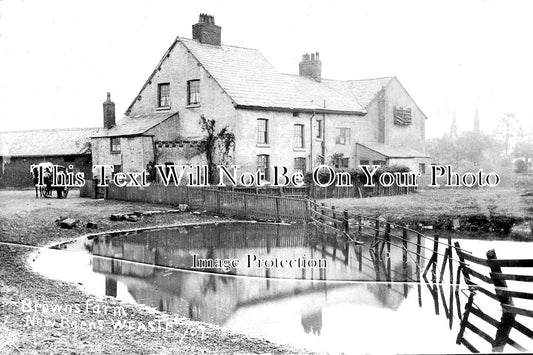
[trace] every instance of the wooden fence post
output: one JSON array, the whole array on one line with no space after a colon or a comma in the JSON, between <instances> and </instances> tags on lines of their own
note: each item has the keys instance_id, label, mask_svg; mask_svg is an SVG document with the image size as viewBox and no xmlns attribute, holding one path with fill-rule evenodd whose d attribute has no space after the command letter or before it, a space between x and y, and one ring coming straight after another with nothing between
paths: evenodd
<instances>
[{"instance_id":1,"label":"wooden fence post","mask_svg":"<svg viewBox=\"0 0 533 355\"><path fill-rule=\"evenodd\" d=\"M216 194L216 212L219 214L221 214L221 207L220 194L220 190L216 189L218 190L215 190Z\"/></svg>"},{"instance_id":2,"label":"wooden fence post","mask_svg":"<svg viewBox=\"0 0 533 355\"><path fill-rule=\"evenodd\" d=\"M243 194L243 202L244 218L246 219L248 218L247 207L247 194Z\"/></svg>"},{"instance_id":3,"label":"wooden fence post","mask_svg":"<svg viewBox=\"0 0 533 355\"><path fill-rule=\"evenodd\" d=\"M280 213L280 199L279 197L275 197L276 211L276 222L281 222Z\"/></svg>"},{"instance_id":4,"label":"wooden fence post","mask_svg":"<svg viewBox=\"0 0 533 355\"><path fill-rule=\"evenodd\" d=\"M492 351L495 352L502 352L504 347L508 342L509 338L509 334L513 327L515 319L515 314L504 311L497 329ZM502 272L501 267L491 262L497 259L496 254L494 249L490 249L486 254L491 271L491 278L495 287L496 294L502 306L503 311L503 305L513 306L514 304L513 300L511 296L499 293L497 288L507 289L507 284L505 280L492 276L495 274L501 274Z\"/></svg>"},{"instance_id":5,"label":"wooden fence post","mask_svg":"<svg viewBox=\"0 0 533 355\"><path fill-rule=\"evenodd\" d=\"M487 251L486 255L489 262L489 266L491 270L491 278L495 287L507 288L507 284L505 280L493 277L493 274L501 274L502 272L501 267L489 261L497 259L496 254L494 249L490 249L492 250ZM501 304L514 305L512 297L499 294L496 291L496 293Z\"/></svg>"},{"instance_id":6,"label":"wooden fence post","mask_svg":"<svg viewBox=\"0 0 533 355\"><path fill-rule=\"evenodd\" d=\"M460 271L462 270L465 281L468 286L472 283L469 276L468 269L465 265L464 257L463 256L463 252L460 247L459 242L456 241L454 244L459 260L459 264L456 277L456 283L457 285L460 281Z\"/></svg>"},{"instance_id":7,"label":"wooden fence post","mask_svg":"<svg viewBox=\"0 0 533 355\"><path fill-rule=\"evenodd\" d=\"M321 203L321 207L322 207L320 211L321 216L320 219L321 223L322 221L323 234L325 234L325 230L324 217L323 217L325 214L324 208L322 208L326 205L323 203Z\"/></svg>"},{"instance_id":8,"label":"wooden fence post","mask_svg":"<svg viewBox=\"0 0 533 355\"><path fill-rule=\"evenodd\" d=\"M345 210L343 212L343 230L345 234L349 236L349 217L348 212L349 211Z\"/></svg>"},{"instance_id":9,"label":"wooden fence post","mask_svg":"<svg viewBox=\"0 0 533 355\"><path fill-rule=\"evenodd\" d=\"M377 247L379 243L379 232L380 224L379 219L376 219L375 224L375 233L374 240L372 244L372 247ZM376 251L377 253L377 250Z\"/></svg>"},{"instance_id":10,"label":"wooden fence post","mask_svg":"<svg viewBox=\"0 0 533 355\"><path fill-rule=\"evenodd\" d=\"M448 253L449 259L448 263L449 269L449 279L450 285L453 284L453 262L452 264L453 258L453 250L452 245L451 236L452 235L448 234Z\"/></svg>"},{"instance_id":11,"label":"wooden fence post","mask_svg":"<svg viewBox=\"0 0 533 355\"><path fill-rule=\"evenodd\" d=\"M436 235L434 237L434 242L433 253L434 257L432 275L432 282L436 283L437 274L437 270L438 250L438 245L439 237L440 236Z\"/></svg>"},{"instance_id":12,"label":"wooden fence post","mask_svg":"<svg viewBox=\"0 0 533 355\"><path fill-rule=\"evenodd\" d=\"M389 222L386 223L385 235L385 239L387 246L387 251L388 255L390 255L391 243L390 238L390 234L391 226ZM384 246L385 242L384 244L383 242L381 252L379 253L382 253Z\"/></svg>"},{"instance_id":13,"label":"wooden fence post","mask_svg":"<svg viewBox=\"0 0 533 355\"><path fill-rule=\"evenodd\" d=\"M420 272L421 266L420 268L422 247L421 244L421 234L417 232L417 257L416 261L417 265L416 266L417 270L417 274L421 273Z\"/></svg>"},{"instance_id":14,"label":"wooden fence post","mask_svg":"<svg viewBox=\"0 0 533 355\"><path fill-rule=\"evenodd\" d=\"M407 263L407 252L408 248L407 239L407 231L404 227L403 229L402 237L403 243L403 247L404 251L403 256L403 262L406 263Z\"/></svg>"}]
</instances>

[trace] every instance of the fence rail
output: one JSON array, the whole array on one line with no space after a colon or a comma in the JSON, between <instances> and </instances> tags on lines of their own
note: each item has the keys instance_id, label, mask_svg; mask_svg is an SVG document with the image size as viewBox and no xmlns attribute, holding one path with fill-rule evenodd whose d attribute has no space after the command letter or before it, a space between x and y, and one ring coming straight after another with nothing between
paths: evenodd
<instances>
[{"instance_id":1,"label":"fence rail","mask_svg":"<svg viewBox=\"0 0 533 355\"><path fill-rule=\"evenodd\" d=\"M189 187L185 186L166 186L154 184L144 188L130 188L118 187L110 184L105 193L107 199L111 199L142 202L168 204L174 205L186 204L195 209L199 209L232 217L273 221L300 222L306 222L308 215L307 211L308 205L307 200L276 196L255 194L215 189Z\"/></svg>"}]
</instances>

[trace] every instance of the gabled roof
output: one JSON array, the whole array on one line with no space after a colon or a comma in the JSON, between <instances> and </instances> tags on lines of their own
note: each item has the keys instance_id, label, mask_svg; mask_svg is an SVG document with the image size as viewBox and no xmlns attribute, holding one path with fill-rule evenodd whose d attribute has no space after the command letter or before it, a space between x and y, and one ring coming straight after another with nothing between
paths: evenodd
<instances>
[{"instance_id":1,"label":"gabled roof","mask_svg":"<svg viewBox=\"0 0 533 355\"><path fill-rule=\"evenodd\" d=\"M304 96L314 104L325 109L330 108L334 108L340 111L352 111L356 108L361 111L363 109L359 103L348 90L335 90L322 83L310 78L304 76L288 74L282 74L286 81L299 93Z\"/></svg>"},{"instance_id":2,"label":"gabled roof","mask_svg":"<svg viewBox=\"0 0 533 355\"><path fill-rule=\"evenodd\" d=\"M13 157L46 156L77 155L84 154L91 154L90 145L90 137L101 130L98 128L72 128L70 129L52 129L34 130L18 131L0 132L0 155Z\"/></svg>"},{"instance_id":3,"label":"gabled roof","mask_svg":"<svg viewBox=\"0 0 533 355\"><path fill-rule=\"evenodd\" d=\"M393 146L382 143L374 142L367 142L365 143L357 143L357 145L364 147L380 154L388 158L427 158L431 157L428 154L420 152L414 149L402 146Z\"/></svg>"},{"instance_id":4,"label":"gabled roof","mask_svg":"<svg viewBox=\"0 0 533 355\"><path fill-rule=\"evenodd\" d=\"M108 137L129 136L142 135L152 128L175 115L177 115L177 112L170 113L168 112L160 112L160 113L145 115L138 115L124 118L121 120L114 126L110 129L103 129L91 137L97 138Z\"/></svg>"},{"instance_id":5,"label":"gabled roof","mask_svg":"<svg viewBox=\"0 0 533 355\"><path fill-rule=\"evenodd\" d=\"M141 90L145 88L164 61L168 57L174 46L180 43L191 53L218 84L233 102L235 107L248 108L259 108L277 110L328 111L359 115L364 115L365 111L356 100L351 100L348 96L331 89L313 80L306 78L294 78L294 76L280 74L258 50L235 46L202 44L195 40L178 37L163 57ZM127 108L129 112L135 101Z\"/></svg>"},{"instance_id":6,"label":"gabled roof","mask_svg":"<svg viewBox=\"0 0 533 355\"><path fill-rule=\"evenodd\" d=\"M378 92L384 87L386 87L393 77L385 77L381 78L370 79L356 80L350 80L345 82L351 91L357 98L361 104L365 107L376 97Z\"/></svg>"}]
</instances>

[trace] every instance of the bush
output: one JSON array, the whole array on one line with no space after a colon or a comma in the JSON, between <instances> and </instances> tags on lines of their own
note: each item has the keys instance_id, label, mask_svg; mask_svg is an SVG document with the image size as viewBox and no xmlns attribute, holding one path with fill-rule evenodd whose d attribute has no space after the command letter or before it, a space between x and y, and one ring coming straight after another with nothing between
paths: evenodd
<instances>
[{"instance_id":1,"label":"bush","mask_svg":"<svg viewBox=\"0 0 533 355\"><path fill-rule=\"evenodd\" d=\"M527 171L527 166L526 162L522 159L519 159L514 162L514 172L519 173L526 173Z\"/></svg>"}]
</instances>

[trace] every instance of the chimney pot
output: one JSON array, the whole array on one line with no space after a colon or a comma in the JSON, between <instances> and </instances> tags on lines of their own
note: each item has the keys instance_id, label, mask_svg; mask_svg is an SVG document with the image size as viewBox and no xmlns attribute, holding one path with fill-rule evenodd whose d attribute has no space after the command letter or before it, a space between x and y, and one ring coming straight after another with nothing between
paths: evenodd
<instances>
[{"instance_id":1,"label":"chimney pot","mask_svg":"<svg viewBox=\"0 0 533 355\"><path fill-rule=\"evenodd\" d=\"M302 60L299 64L299 75L309 77L317 81L321 82L321 66L322 64L319 58L319 52L311 53L311 54L307 53L302 56Z\"/></svg>"},{"instance_id":2,"label":"chimney pot","mask_svg":"<svg viewBox=\"0 0 533 355\"><path fill-rule=\"evenodd\" d=\"M214 16L206 14L201 13L199 18L199 22L192 26L193 39L203 44L221 45L221 27L216 25Z\"/></svg>"}]
</instances>

